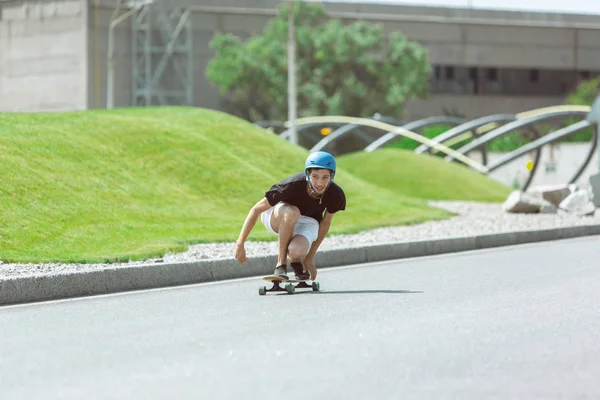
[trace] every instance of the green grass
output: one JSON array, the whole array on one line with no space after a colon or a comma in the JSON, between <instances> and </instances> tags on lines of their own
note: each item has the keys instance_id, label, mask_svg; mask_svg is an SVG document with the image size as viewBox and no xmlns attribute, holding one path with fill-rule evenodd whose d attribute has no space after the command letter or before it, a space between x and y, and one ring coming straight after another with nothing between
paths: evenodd
<instances>
[{"instance_id":1,"label":"green grass","mask_svg":"<svg viewBox=\"0 0 600 400\"><path fill-rule=\"evenodd\" d=\"M408 137L397 137L396 140L390 142L382 147L387 148L392 148L410 150L414 150L422 144ZM453 127L449 125L441 124L440 125L436 125L425 127L422 132L422 136L429 139L432 139Z\"/></svg>"},{"instance_id":2,"label":"green grass","mask_svg":"<svg viewBox=\"0 0 600 400\"><path fill-rule=\"evenodd\" d=\"M183 251L188 244L235 240L250 207L260 199L272 184L302 169L308 151L291 145L272 134L249 123L222 113L194 108L146 108L132 109L30 114L0 113L0 176L0 259L5 262L104 262L141 259L163 255L166 251ZM446 218L451 214L427 206L421 190L399 192L392 186L381 186L379 175L390 175L389 170L377 171L373 178L344 159L335 179L347 193L347 209L334 218L332 234L349 233L382 226L413 224L429 220ZM254 240L274 240L259 221L249 239ZM476 174L464 172L464 180L479 179ZM441 179L436 182L442 187L447 184Z\"/></svg>"},{"instance_id":3,"label":"green grass","mask_svg":"<svg viewBox=\"0 0 600 400\"><path fill-rule=\"evenodd\" d=\"M474 172L461 164L448 163L437 157L428 155L418 155L410 151L399 149L382 149L369 153L363 152L344 155L338 159L340 167L356 176L400 195L407 195L416 198L434 200L466 200L486 202L500 202L505 200L511 189L489 178Z\"/></svg>"}]
</instances>

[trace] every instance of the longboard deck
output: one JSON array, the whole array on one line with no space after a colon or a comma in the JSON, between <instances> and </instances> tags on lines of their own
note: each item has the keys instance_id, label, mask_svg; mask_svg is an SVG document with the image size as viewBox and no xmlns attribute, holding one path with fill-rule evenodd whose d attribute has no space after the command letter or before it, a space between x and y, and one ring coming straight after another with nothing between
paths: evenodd
<instances>
[{"instance_id":1,"label":"longboard deck","mask_svg":"<svg viewBox=\"0 0 600 400\"><path fill-rule=\"evenodd\" d=\"M274 275L263 276L263 280L274 282L285 282L294 283L311 281L311 279L303 280L291 279L287 279L280 276Z\"/></svg>"}]
</instances>

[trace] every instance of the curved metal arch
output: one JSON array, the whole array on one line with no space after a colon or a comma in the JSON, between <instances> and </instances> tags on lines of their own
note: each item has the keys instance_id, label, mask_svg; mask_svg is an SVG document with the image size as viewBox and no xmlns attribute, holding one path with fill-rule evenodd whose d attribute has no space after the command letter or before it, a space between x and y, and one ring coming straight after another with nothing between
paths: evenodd
<instances>
[{"instance_id":1,"label":"curved metal arch","mask_svg":"<svg viewBox=\"0 0 600 400\"><path fill-rule=\"evenodd\" d=\"M412 121L404 125L405 129L414 130L418 130L431 125L442 124L449 124L455 126L461 124L465 122L464 118L449 116L435 116L431 117L423 118L418 120Z\"/></svg>"},{"instance_id":2,"label":"curved metal arch","mask_svg":"<svg viewBox=\"0 0 600 400\"><path fill-rule=\"evenodd\" d=\"M578 179L588 166L591 161L598 146L598 142L599 138L598 137L599 133L597 124L593 124L593 129L592 144L589 151L587 156L579 170L574 174L569 183L574 183Z\"/></svg>"},{"instance_id":3,"label":"curved metal arch","mask_svg":"<svg viewBox=\"0 0 600 400\"><path fill-rule=\"evenodd\" d=\"M559 105L557 106L551 106L534 109L522 112L515 114L515 120L522 119L529 117L539 116L540 115L558 111L567 111L586 112L590 112L591 108L590 106L582 105ZM487 132L497 128L498 126L497 122L492 122L485 124L477 129L477 133L487 133ZM491 117L493 116L481 117L484 118ZM452 139L447 139L444 141L451 140ZM503 121L506 122L512 122L510 121ZM458 136L454 138L458 139Z\"/></svg>"},{"instance_id":4,"label":"curved metal arch","mask_svg":"<svg viewBox=\"0 0 600 400\"><path fill-rule=\"evenodd\" d=\"M371 118L374 120L380 121L386 123L397 126L401 126L407 123L406 121L396 119L396 118L388 116L385 116L378 113L377 113Z\"/></svg>"},{"instance_id":5,"label":"curved metal arch","mask_svg":"<svg viewBox=\"0 0 600 400\"><path fill-rule=\"evenodd\" d=\"M463 155L507 134L519 128L529 127L538 122L559 118L573 116L586 116L587 112L582 111L564 110L557 110L546 113L528 117L514 121L495 129L475 140L469 143L457 150L458 153ZM445 158L446 161L451 161L456 158L452 155L447 155Z\"/></svg>"},{"instance_id":6,"label":"curved metal arch","mask_svg":"<svg viewBox=\"0 0 600 400\"><path fill-rule=\"evenodd\" d=\"M254 125L256 125L260 127L265 129L272 128L277 128L281 129L285 128L285 123L281 121L277 121L265 120L263 121L258 121L254 122Z\"/></svg>"},{"instance_id":7,"label":"curved metal arch","mask_svg":"<svg viewBox=\"0 0 600 400\"><path fill-rule=\"evenodd\" d=\"M332 125L328 123L298 123L298 120L297 123L296 130L298 135L314 127L319 126ZM289 123L285 121L284 126L289 129L287 129L284 131L279 135L282 139L289 140L291 136L291 132L289 128Z\"/></svg>"},{"instance_id":8,"label":"curved metal arch","mask_svg":"<svg viewBox=\"0 0 600 400\"><path fill-rule=\"evenodd\" d=\"M402 126L398 127L378 121L364 118L336 116L325 116L323 117L310 117L300 118L295 122L299 125L307 124L330 123L344 123L362 125L368 126L385 131L392 132L398 132L418 142L430 144L438 150L446 154L451 154L457 159L481 173L487 173L487 168L480 163L441 144L432 142L431 140L416 133L405 129Z\"/></svg>"},{"instance_id":9,"label":"curved metal arch","mask_svg":"<svg viewBox=\"0 0 600 400\"><path fill-rule=\"evenodd\" d=\"M340 127L330 134L322 139L310 149L311 152L320 151L324 149L328 145L340 137L345 135L360 126L356 124L347 124Z\"/></svg>"},{"instance_id":10,"label":"curved metal arch","mask_svg":"<svg viewBox=\"0 0 600 400\"><path fill-rule=\"evenodd\" d=\"M535 151L535 154L533 167L526 181L523 186L522 190L527 190L527 189L533 180L538 168L542 153L542 149L540 145ZM535 126L529 126L528 128L533 132L535 136L535 140L538 140L540 137L539 132Z\"/></svg>"},{"instance_id":11,"label":"curved metal arch","mask_svg":"<svg viewBox=\"0 0 600 400\"><path fill-rule=\"evenodd\" d=\"M355 129L360 127L360 125L354 124L346 124L319 141L310 151L320 151L330 144L349 133ZM370 119L398 126L404 126L405 123L396 119L392 117L387 117L376 114ZM371 140L365 140L367 143Z\"/></svg>"},{"instance_id":12,"label":"curved metal arch","mask_svg":"<svg viewBox=\"0 0 600 400\"><path fill-rule=\"evenodd\" d=\"M427 126L445 123L445 124L458 125L466 121L462 118L447 116L439 116L435 117L430 117L414 121L401 126L405 129L412 131L423 128ZM388 133L379 138L372 143L365 147L364 151L371 152L375 150L397 138L400 134L393 132L388 132Z\"/></svg>"},{"instance_id":13,"label":"curved metal arch","mask_svg":"<svg viewBox=\"0 0 600 400\"><path fill-rule=\"evenodd\" d=\"M358 126L355 131L356 135L360 137L360 138L364 140L364 142L369 143L373 141L373 137L372 137L366 132L365 131L362 126Z\"/></svg>"},{"instance_id":14,"label":"curved metal arch","mask_svg":"<svg viewBox=\"0 0 600 400\"><path fill-rule=\"evenodd\" d=\"M584 120L557 130L546 135L513 151L492 163L488 167L490 173L499 168L522 156L531 151L540 149L544 146L575 134L590 127L596 128L593 124L588 121ZM592 143L589 151L585 159L579 168L568 183L574 183L585 170L588 166L592 159L597 147L598 137L597 129L594 129L594 134L592 138ZM539 161L538 156L534 163L534 167L523 188L526 191L534 177L536 168Z\"/></svg>"},{"instance_id":15,"label":"curved metal arch","mask_svg":"<svg viewBox=\"0 0 600 400\"><path fill-rule=\"evenodd\" d=\"M516 115L518 119L542 115L543 114L548 114L559 111L570 111L588 113L590 112L591 108L590 106L582 105L559 105L557 106L552 106L539 108L526 111L518 113Z\"/></svg>"},{"instance_id":16,"label":"curved metal arch","mask_svg":"<svg viewBox=\"0 0 600 400\"><path fill-rule=\"evenodd\" d=\"M490 124L501 122L511 122L516 120L516 116L508 114L497 114L483 117L469 121L450 129L433 138L434 142L443 143L460 135ZM430 150L431 146L424 144L415 149L416 154L421 154Z\"/></svg>"},{"instance_id":17,"label":"curved metal arch","mask_svg":"<svg viewBox=\"0 0 600 400\"><path fill-rule=\"evenodd\" d=\"M540 146L543 146L572 135L592 126L590 122L584 120L550 133L537 140L524 145L500 158L488 165L489 172L492 172L499 168L524 155Z\"/></svg>"},{"instance_id":18,"label":"curved metal arch","mask_svg":"<svg viewBox=\"0 0 600 400\"><path fill-rule=\"evenodd\" d=\"M326 146L357 128L361 129L360 128L361 125L355 124L347 124L340 127L330 134L322 139L310 149L311 152L315 151L319 151L323 150ZM382 118L377 116L372 118L373 120L382 121L380 122L390 121L399 122L392 118ZM360 136L368 143L373 139L369 137L367 141L364 136L367 136L364 134ZM394 125L394 123L391 124Z\"/></svg>"}]
</instances>

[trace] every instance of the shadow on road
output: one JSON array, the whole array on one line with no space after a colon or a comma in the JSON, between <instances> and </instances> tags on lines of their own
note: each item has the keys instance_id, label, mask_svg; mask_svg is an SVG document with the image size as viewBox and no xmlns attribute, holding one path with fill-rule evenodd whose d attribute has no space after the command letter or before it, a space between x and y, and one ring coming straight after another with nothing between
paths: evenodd
<instances>
[{"instance_id":1,"label":"shadow on road","mask_svg":"<svg viewBox=\"0 0 600 400\"><path fill-rule=\"evenodd\" d=\"M410 294L425 293L422 291L398 290L362 290L334 291L330 291L325 290L317 292L296 292L296 294L304 293L308 293L317 295L334 294Z\"/></svg>"}]
</instances>

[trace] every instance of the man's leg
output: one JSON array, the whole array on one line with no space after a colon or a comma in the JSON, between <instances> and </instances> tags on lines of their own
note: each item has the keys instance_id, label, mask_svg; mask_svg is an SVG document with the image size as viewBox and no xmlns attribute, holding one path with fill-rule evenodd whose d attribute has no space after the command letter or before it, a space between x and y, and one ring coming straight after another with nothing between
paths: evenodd
<instances>
[{"instance_id":1,"label":"man's leg","mask_svg":"<svg viewBox=\"0 0 600 400\"><path fill-rule=\"evenodd\" d=\"M290 260L290 265L293 269L297 279L310 279L310 274L304 270L303 262L305 257L310 249L310 242L304 235L298 234L292 237L292 239L288 248L288 256Z\"/></svg>"},{"instance_id":2,"label":"man's leg","mask_svg":"<svg viewBox=\"0 0 600 400\"><path fill-rule=\"evenodd\" d=\"M300 216L300 212L297 207L286 203L280 203L276 205L271 218L271 225L274 231L278 233L278 257L277 264L278 266L287 264L288 248L292 240L294 227Z\"/></svg>"},{"instance_id":3,"label":"man's leg","mask_svg":"<svg viewBox=\"0 0 600 400\"><path fill-rule=\"evenodd\" d=\"M308 240L305 236L301 235L294 235L288 247L288 255L290 262L303 262L306 255L310 249L310 244Z\"/></svg>"}]
</instances>

